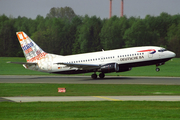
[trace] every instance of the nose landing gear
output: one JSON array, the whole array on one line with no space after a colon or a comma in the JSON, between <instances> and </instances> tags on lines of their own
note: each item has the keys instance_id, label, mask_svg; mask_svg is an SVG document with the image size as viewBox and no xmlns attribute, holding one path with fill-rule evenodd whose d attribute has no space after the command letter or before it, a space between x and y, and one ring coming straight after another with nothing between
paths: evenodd
<instances>
[{"instance_id":1,"label":"nose landing gear","mask_svg":"<svg viewBox=\"0 0 180 120\"><path fill-rule=\"evenodd\" d=\"M156 71L159 72L160 70L160 68L156 68Z\"/></svg>"},{"instance_id":2,"label":"nose landing gear","mask_svg":"<svg viewBox=\"0 0 180 120\"><path fill-rule=\"evenodd\" d=\"M156 71L159 72L160 71L160 67L159 69L158 66L166 64L164 63L158 63L160 64L156 64Z\"/></svg>"}]
</instances>

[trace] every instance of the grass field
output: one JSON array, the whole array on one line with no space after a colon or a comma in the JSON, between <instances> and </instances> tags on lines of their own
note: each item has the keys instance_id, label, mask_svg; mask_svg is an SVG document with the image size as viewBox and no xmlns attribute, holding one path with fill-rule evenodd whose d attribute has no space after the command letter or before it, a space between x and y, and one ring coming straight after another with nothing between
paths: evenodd
<instances>
[{"instance_id":1,"label":"grass field","mask_svg":"<svg viewBox=\"0 0 180 120\"><path fill-rule=\"evenodd\" d=\"M48 102L24 103L18 103L6 102L0 103L0 119L3 120L11 119L16 120L37 120L41 119L46 120L62 120L60 119L67 120L117 120L122 119L122 120L126 119L131 120L131 119L142 120L179 120L180 116L180 102L151 102L145 101L141 102L121 101L113 102L105 101L103 102L52 102L54 103Z\"/></svg>"},{"instance_id":2,"label":"grass field","mask_svg":"<svg viewBox=\"0 0 180 120\"><path fill-rule=\"evenodd\" d=\"M0 86L0 97L19 96L113 96L132 95L180 95L180 86L178 85L133 85L105 84L32 84L14 83L1 83ZM67 93L59 93L57 92L59 87L65 87L67 91L65 92Z\"/></svg>"},{"instance_id":3,"label":"grass field","mask_svg":"<svg viewBox=\"0 0 180 120\"><path fill-rule=\"evenodd\" d=\"M116 76L161 76L176 77L180 77L180 58L174 58L174 59L167 62L166 63L165 65L160 66L158 67L162 70L160 72L156 72L155 69L156 68L155 65L151 66L147 66L134 68L130 71L126 72L114 73L105 74L107 75ZM27 70L21 65L15 64L8 64L5 62L10 61L21 62L25 62L25 58L9 57L0 57L0 75L49 75L51 74L39 72L35 71ZM82 74L90 76L91 74L92 73Z\"/></svg>"},{"instance_id":4,"label":"grass field","mask_svg":"<svg viewBox=\"0 0 180 120\"><path fill-rule=\"evenodd\" d=\"M180 117L180 102L153 102L143 101L139 102L135 101L97 101L95 102L42 102L22 103L4 102L0 102L0 119L3 120L11 119L16 120L32 120L30 119L38 120L40 119L47 120L51 119L52 120L62 119L67 120L96 120L113 119L111 120L118 119L132 119L145 120L143 119L149 120L153 119L154 120L178 120ZM11 96L85 96L120 95L171 95L180 95L180 86L176 85L115 85L111 85L75 84L39 84L5 83L0 83L0 97ZM66 87L67 91L66 93L58 93L57 90L58 87Z\"/></svg>"}]
</instances>

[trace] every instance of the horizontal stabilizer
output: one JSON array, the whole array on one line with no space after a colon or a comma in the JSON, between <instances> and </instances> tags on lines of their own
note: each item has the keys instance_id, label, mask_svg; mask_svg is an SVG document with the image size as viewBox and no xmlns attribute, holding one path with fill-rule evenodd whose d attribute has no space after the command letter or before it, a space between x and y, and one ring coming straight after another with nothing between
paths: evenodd
<instances>
[{"instance_id":1,"label":"horizontal stabilizer","mask_svg":"<svg viewBox=\"0 0 180 120\"><path fill-rule=\"evenodd\" d=\"M14 62L8 61L7 63L20 64L24 65L22 64L29 65L36 65L38 63L34 63L24 62Z\"/></svg>"}]
</instances>

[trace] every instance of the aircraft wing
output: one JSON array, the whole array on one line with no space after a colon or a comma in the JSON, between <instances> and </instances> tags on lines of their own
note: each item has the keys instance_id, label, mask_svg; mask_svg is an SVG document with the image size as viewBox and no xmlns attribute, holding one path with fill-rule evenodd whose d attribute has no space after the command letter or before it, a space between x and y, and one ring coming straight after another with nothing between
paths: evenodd
<instances>
[{"instance_id":1,"label":"aircraft wing","mask_svg":"<svg viewBox=\"0 0 180 120\"><path fill-rule=\"evenodd\" d=\"M69 67L74 67L79 68L85 70L93 69L97 69L100 68L100 65L92 64L82 64L68 63L53 63L56 64L60 64L65 65Z\"/></svg>"},{"instance_id":2,"label":"aircraft wing","mask_svg":"<svg viewBox=\"0 0 180 120\"><path fill-rule=\"evenodd\" d=\"M24 65L22 64L29 65L36 65L38 63L34 63L24 62L12 62L10 61L6 63L20 64L21 64Z\"/></svg>"}]
</instances>

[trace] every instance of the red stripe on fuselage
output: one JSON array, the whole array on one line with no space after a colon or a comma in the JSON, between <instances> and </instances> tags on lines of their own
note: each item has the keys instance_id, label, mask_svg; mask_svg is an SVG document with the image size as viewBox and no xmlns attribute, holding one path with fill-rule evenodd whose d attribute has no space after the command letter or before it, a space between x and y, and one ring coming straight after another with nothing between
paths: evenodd
<instances>
[{"instance_id":1,"label":"red stripe on fuselage","mask_svg":"<svg viewBox=\"0 0 180 120\"><path fill-rule=\"evenodd\" d=\"M145 50L137 51L138 52L146 52L157 51L154 49L147 49L149 50Z\"/></svg>"}]
</instances>

